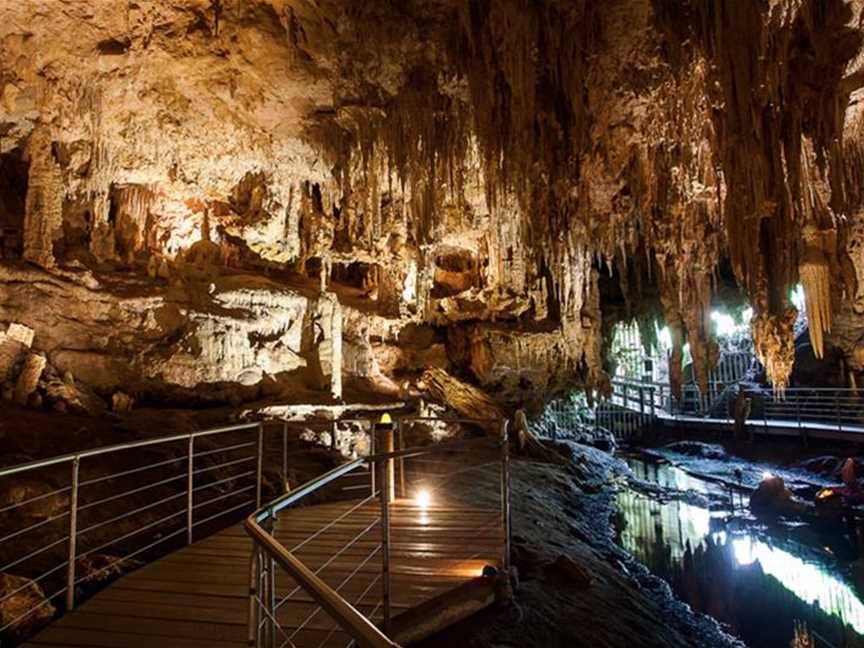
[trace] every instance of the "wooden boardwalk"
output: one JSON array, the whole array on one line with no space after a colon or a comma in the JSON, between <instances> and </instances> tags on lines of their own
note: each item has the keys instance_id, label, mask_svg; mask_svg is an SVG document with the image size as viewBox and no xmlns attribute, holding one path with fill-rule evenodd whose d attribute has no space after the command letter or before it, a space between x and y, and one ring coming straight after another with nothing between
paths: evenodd
<instances>
[{"instance_id":1,"label":"wooden boardwalk","mask_svg":"<svg viewBox=\"0 0 864 648\"><path fill-rule=\"evenodd\" d=\"M97 648L222 648L247 646L248 592L251 541L239 524L182 549L121 578L36 635L26 646L59 646ZM499 513L458 505L437 504L423 509L410 500L398 500L391 507L391 583L394 616L478 576L486 564L498 565L504 538ZM381 578L380 525L374 523L380 512L380 505L375 502L364 505L293 552L350 603L373 620L380 620ZM299 589L277 612L283 630L275 644L304 648L348 646L350 640L323 611L317 611L309 596ZM280 514L276 536L289 551L360 502L356 500L291 509ZM296 589L286 573L278 573L277 593L280 598Z\"/></svg>"}]
</instances>

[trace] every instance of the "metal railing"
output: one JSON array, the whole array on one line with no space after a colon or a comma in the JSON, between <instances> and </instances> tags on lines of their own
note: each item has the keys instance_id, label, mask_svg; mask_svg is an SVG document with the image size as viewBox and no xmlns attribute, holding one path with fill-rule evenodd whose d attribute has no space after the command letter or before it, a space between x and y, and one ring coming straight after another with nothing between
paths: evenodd
<instances>
[{"instance_id":1,"label":"metal railing","mask_svg":"<svg viewBox=\"0 0 864 648\"><path fill-rule=\"evenodd\" d=\"M599 400L593 407L578 407L567 399L562 399L550 402L545 408L541 417L529 422L532 432L540 438L555 441L567 439L585 443L609 442L608 432L618 441L626 439L639 434L643 428L653 422L654 408L647 391L641 399L636 391L625 398L617 397Z\"/></svg>"},{"instance_id":2,"label":"metal railing","mask_svg":"<svg viewBox=\"0 0 864 648\"><path fill-rule=\"evenodd\" d=\"M261 505L265 454L265 423L257 422L111 445L0 469L0 561L0 574L13 578L14 586L0 594L0 607L19 597L20 614L0 625L0 637L11 643L21 640L58 614L73 609L81 599L115 576L236 521L248 510ZM283 457L287 457L286 438L283 433Z\"/></svg>"},{"instance_id":3,"label":"metal railing","mask_svg":"<svg viewBox=\"0 0 864 648\"><path fill-rule=\"evenodd\" d=\"M752 389L739 384L745 398L750 398L750 411L747 421L748 425L797 427L803 430L807 428L829 428L841 432L864 432L864 391L846 388L788 388L781 392L775 392L769 388ZM644 383L622 380L613 380L613 394L608 402L643 415L677 418L681 416L723 421L734 418L731 399L728 410L710 413L706 406L706 400L696 385L682 385L682 399L676 400L673 396L669 385L661 383Z\"/></svg>"},{"instance_id":4,"label":"metal railing","mask_svg":"<svg viewBox=\"0 0 864 648\"><path fill-rule=\"evenodd\" d=\"M403 529L393 515L403 515L417 494L441 496L461 507L480 506L489 523L470 530L456 542L443 537L423 536L444 551L448 559L477 575L477 553L471 539L499 545L494 559L500 569L509 570L509 458L506 422L471 419L404 418L391 425L367 424L378 431L372 435L368 456L349 461L256 510L244 523L255 544L250 565L249 644L271 648L301 645L357 645L366 648L392 648L396 646L392 628L396 610L407 610L417 603L393 587L393 547L407 542L403 534L416 541L418 528ZM501 434L408 448L404 439L414 437L413 428L443 423L496 428ZM478 481L494 479L494 501L486 501L475 492ZM307 505L317 505L311 524L303 516ZM467 453L468 449L488 451Z\"/></svg>"}]
</instances>

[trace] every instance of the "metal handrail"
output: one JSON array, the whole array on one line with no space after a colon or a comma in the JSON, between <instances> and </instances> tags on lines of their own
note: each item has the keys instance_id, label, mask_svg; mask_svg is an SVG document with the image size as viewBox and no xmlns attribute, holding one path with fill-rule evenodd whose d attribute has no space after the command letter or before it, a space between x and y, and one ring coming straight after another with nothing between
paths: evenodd
<instances>
[{"instance_id":1,"label":"metal handrail","mask_svg":"<svg viewBox=\"0 0 864 648\"><path fill-rule=\"evenodd\" d=\"M324 485L327 475L276 499L262 507L262 496L265 422L253 422L119 443L0 468L0 477L12 477L52 467L70 471L68 483L0 508L5 515L50 498L60 497L61 510L50 513L46 519L13 531L0 542L7 551L4 570L23 569L30 583L48 584L44 601L3 625L0 633L65 595L65 612L75 608L78 586L146 552L151 552L166 542L178 543L184 534L187 545L197 538L193 531L223 516L255 508L249 528L253 537L267 526L266 519ZM473 441L461 441L381 453L348 462L327 474L333 479L363 467L399 462L425 453L454 451ZM138 454L130 455L131 461L104 475L102 465L88 464L86 460L123 451L167 445L169 456L175 453L170 444L177 444L177 456L153 461L140 461ZM82 570L83 560L113 545L118 547L118 556L102 568ZM245 442L228 438L222 446L206 444L197 452L196 439L232 432L252 432ZM399 438L403 423L429 421L486 425L496 421L486 419L415 417L399 420ZM159 501L136 499L125 511L118 503L155 488L169 489L149 496ZM282 422L282 474L287 483L287 422ZM28 572L28 562L40 555L46 556L50 566ZM118 480L139 480L149 470L156 476L143 485L125 485ZM344 599L331 610L334 617L348 614ZM27 534L41 533L44 546L34 547ZM282 565L282 548L269 553L271 559ZM348 423L360 423L375 428L372 419L351 419ZM123 522L136 517L144 518L133 529ZM319 422L333 427L334 435L343 420ZM258 446L254 454L241 458L242 449ZM219 485L240 480L239 484L224 491ZM315 426L317 421L298 422L302 427ZM257 464L242 471L242 465L257 460ZM107 494L89 489L107 487ZM308 587L318 586L314 579L307 582ZM389 641L374 647L397 645ZM25 555L14 555L25 546Z\"/></svg>"},{"instance_id":2,"label":"metal handrail","mask_svg":"<svg viewBox=\"0 0 864 648\"><path fill-rule=\"evenodd\" d=\"M79 584L185 533L187 545L193 541L194 529L217 518L250 506L260 506L262 485L264 422L256 421L108 445L0 468L0 478L13 477L48 468L64 468L71 472L68 485L1 507L0 513L8 514L52 497L65 496L68 501L61 512L51 514L43 520L12 532L0 540L3 549L27 546L26 535L42 528L56 531L56 536L42 534L50 541L22 556L8 557L2 571L26 569L28 561L51 550L50 559L59 561L37 574L27 574L27 583L39 583L63 570L65 586L45 597L39 605L28 608L0 628L1 634L65 593L65 611L73 610L76 603L76 589ZM83 479L81 473L82 461L119 452L184 442L187 450L178 456ZM202 474L240 464L237 460L220 461L216 466L195 469L195 460L220 453L228 453L257 445L257 467L247 472L196 486L196 480L210 480ZM227 496L212 497L196 503L194 494L230 480L247 479L254 475L255 484L230 492L229 497L255 490L254 498L201 519L196 519L195 513ZM152 482L90 501L80 501L82 491L96 485L134 476L153 470L163 471L163 476ZM95 572L78 574L78 566L82 560L111 546L126 542L137 536L125 554ZM195 453L195 439L234 432L257 431L256 440ZM165 487L175 483L183 484L177 493L159 495L156 501L135 503L131 510L122 512L105 509L105 505L157 487ZM125 527L118 536L113 532L100 537L91 533L98 530L100 534L125 520L154 513L166 504L172 509L185 498L180 507L131 530ZM151 542L141 536L168 524L180 526L175 531L167 527ZM172 466L183 466L179 474L171 474ZM107 518L98 520L101 509L107 510ZM254 455L241 460L247 462L256 460ZM86 513L84 525L80 524L81 513Z\"/></svg>"},{"instance_id":3,"label":"metal handrail","mask_svg":"<svg viewBox=\"0 0 864 648\"><path fill-rule=\"evenodd\" d=\"M768 428L773 423L798 428L805 440L810 429L830 427L841 433L850 432L858 434L864 432L864 392L855 388L837 387L790 387L779 393L775 393L769 389L760 390L748 389L749 395L757 398L758 408L746 424ZM696 417L709 422L729 423L733 420L727 416L712 419L709 413L717 402L705 397L698 386L693 384L682 385L682 398L677 404L673 402L671 388L668 383L648 382L615 377L612 381L614 391L608 402L618 407L643 414L646 407L650 408L651 417ZM719 398L726 390L709 390L708 396Z\"/></svg>"},{"instance_id":4,"label":"metal handrail","mask_svg":"<svg viewBox=\"0 0 864 648\"><path fill-rule=\"evenodd\" d=\"M366 464L367 458L359 458L342 464L253 512L244 523L244 527L256 543L283 569L352 637L364 648L399 648L398 644L394 643L380 630L317 575L305 565L260 525L266 520L273 519L277 513L330 483ZM254 584L254 573L250 573L250 579Z\"/></svg>"},{"instance_id":5,"label":"metal handrail","mask_svg":"<svg viewBox=\"0 0 864 648\"><path fill-rule=\"evenodd\" d=\"M823 392L830 393L842 393L861 398L864 394L864 389L847 387L786 387L783 391L784 394L797 393ZM642 381L628 378L614 377L610 382L614 385L616 384L647 388L653 387L658 388L670 389L670 382L664 382ZM682 384L682 389L698 390L700 388L694 383ZM771 391L770 388L765 388L766 393Z\"/></svg>"},{"instance_id":6,"label":"metal handrail","mask_svg":"<svg viewBox=\"0 0 864 648\"><path fill-rule=\"evenodd\" d=\"M392 641L372 623L278 542L251 517L246 520L244 525L247 531L258 544L311 595L319 605L351 636L364 648L399 648L398 644Z\"/></svg>"},{"instance_id":7,"label":"metal handrail","mask_svg":"<svg viewBox=\"0 0 864 648\"><path fill-rule=\"evenodd\" d=\"M81 459L119 451L184 440L228 432L252 429L260 426L261 422L254 422L187 433L110 445L83 451L75 452L7 467L0 469L0 477L7 476L40 468L67 463L76 459ZM178 457L177 462L184 458Z\"/></svg>"},{"instance_id":8,"label":"metal handrail","mask_svg":"<svg viewBox=\"0 0 864 648\"><path fill-rule=\"evenodd\" d=\"M262 625L258 619L265 615L270 626L270 643L275 642L276 609L294 594L290 593L277 603L274 598L273 563L278 564L297 584L296 591L301 588L362 648L399 648L398 644L338 593L345 581L336 590L318 576L328 563L312 571L293 553L309 539L289 550L272 534L272 524L279 512L359 468L369 466L369 473L374 475L378 466L382 515L351 541L348 546L380 522L384 539L372 553L382 552L382 573L366 589L358 600L359 604L377 580L382 579L385 595L375 610L384 604L384 631L389 631L390 611L389 588L389 493L390 487L386 486L386 467L398 460L460 449L483 440L496 441L502 448L502 524L505 531L503 565L505 571L509 569L510 531L509 488L509 461L507 424L504 420L501 439L481 438L375 453L345 463L260 507L246 518L244 526L258 548L258 570L265 569L264 579L270 611L260 609L262 603L256 588L256 559L250 561L250 642L257 642ZM407 417L396 422L400 432L405 422L427 421L502 425L502 421L489 419L444 419L432 417ZM343 519L360 506L356 505L336 519ZM373 482L372 494L365 502L378 497ZM319 535L331 527L332 522L314 534ZM262 582L260 572L257 576L259 586ZM375 422L350 420L354 422Z\"/></svg>"}]
</instances>

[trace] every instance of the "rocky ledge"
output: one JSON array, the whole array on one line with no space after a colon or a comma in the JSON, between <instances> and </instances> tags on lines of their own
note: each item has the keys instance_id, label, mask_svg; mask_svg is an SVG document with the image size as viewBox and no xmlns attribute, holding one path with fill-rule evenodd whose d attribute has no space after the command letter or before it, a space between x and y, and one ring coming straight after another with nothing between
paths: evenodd
<instances>
[{"instance_id":1,"label":"rocky ledge","mask_svg":"<svg viewBox=\"0 0 864 648\"><path fill-rule=\"evenodd\" d=\"M445 645L452 647L547 648L560 646L629 647L636 645L651 647L743 648L743 643L725 633L716 621L695 611L675 598L666 582L655 576L614 543L612 525L616 479L623 479L628 471L625 463L604 452L571 442L560 442L554 447L569 460L560 465L525 459L512 462L513 561L518 571L518 586L513 601L473 617L420 645L424 648Z\"/></svg>"}]
</instances>

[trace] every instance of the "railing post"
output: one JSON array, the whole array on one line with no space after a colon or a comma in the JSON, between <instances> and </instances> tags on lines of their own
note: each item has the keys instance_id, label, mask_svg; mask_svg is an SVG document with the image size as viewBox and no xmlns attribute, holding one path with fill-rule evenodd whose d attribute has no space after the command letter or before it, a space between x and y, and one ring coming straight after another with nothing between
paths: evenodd
<instances>
[{"instance_id":1,"label":"railing post","mask_svg":"<svg viewBox=\"0 0 864 648\"><path fill-rule=\"evenodd\" d=\"M262 503L261 497L262 493L263 461L264 439L264 423L260 421L258 425L257 452L256 481L256 508L260 508Z\"/></svg>"},{"instance_id":2,"label":"railing post","mask_svg":"<svg viewBox=\"0 0 864 648\"><path fill-rule=\"evenodd\" d=\"M267 609L268 613L267 626L268 630L267 637L267 643L270 648L275 648L276 644L276 565L274 557L268 553L265 559L267 560ZM269 520L268 531L273 535L276 521L275 514Z\"/></svg>"},{"instance_id":3,"label":"railing post","mask_svg":"<svg viewBox=\"0 0 864 648\"><path fill-rule=\"evenodd\" d=\"M639 387L639 400L640 422L640 428L645 426L645 413L644 392L644 388L641 384Z\"/></svg>"},{"instance_id":4,"label":"railing post","mask_svg":"<svg viewBox=\"0 0 864 648\"><path fill-rule=\"evenodd\" d=\"M283 420L282 439L282 466L283 488L286 493L290 491L290 487L288 475L287 445L288 429L288 422Z\"/></svg>"},{"instance_id":5,"label":"railing post","mask_svg":"<svg viewBox=\"0 0 864 648\"><path fill-rule=\"evenodd\" d=\"M405 469L404 456L398 459L399 471L399 493L400 497L405 498L407 497ZM403 422L400 418L397 422L398 447L400 451L405 449L404 440Z\"/></svg>"},{"instance_id":6,"label":"railing post","mask_svg":"<svg viewBox=\"0 0 864 648\"><path fill-rule=\"evenodd\" d=\"M381 514L382 550L382 601L384 632L389 636L391 629L391 593L390 570L390 537L391 533L389 508L390 504L386 461L379 461L375 467L379 471L378 478L381 487L380 492Z\"/></svg>"},{"instance_id":7,"label":"railing post","mask_svg":"<svg viewBox=\"0 0 864 648\"><path fill-rule=\"evenodd\" d=\"M263 611L264 601L266 594L266 579L264 555L264 549L258 545L256 555L256 562L257 566L256 573L257 577L256 580L257 600L255 626L255 643L256 647L261 648L264 644L264 639L263 628L267 622Z\"/></svg>"},{"instance_id":8,"label":"railing post","mask_svg":"<svg viewBox=\"0 0 864 648\"><path fill-rule=\"evenodd\" d=\"M387 476L386 487L388 491L388 501L395 500L395 460L389 457L386 462L386 468ZM384 452L391 453L395 451L395 431L392 423L387 425L384 432L385 439L384 448Z\"/></svg>"},{"instance_id":9,"label":"railing post","mask_svg":"<svg viewBox=\"0 0 864 648\"><path fill-rule=\"evenodd\" d=\"M502 528L504 535L502 562L502 566L505 573L509 573L510 567L510 537L511 533L510 520L510 467L509 444L509 436L508 421L504 419L501 425L501 460L502 464L501 475L501 496L502 518Z\"/></svg>"},{"instance_id":10,"label":"railing post","mask_svg":"<svg viewBox=\"0 0 864 648\"><path fill-rule=\"evenodd\" d=\"M837 422L839 432L842 432L843 427L842 426L842 420L840 415L839 400L839 395L835 390L835 414Z\"/></svg>"},{"instance_id":11,"label":"railing post","mask_svg":"<svg viewBox=\"0 0 864 648\"><path fill-rule=\"evenodd\" d=\"M258 596L258 583L257 566L260 549L257 541L253 540L252 552L250 552L249 567L248 600L248 631L247 641L249 646L258 646L259 605Z\"/></svg>"},{"instance_id":12,"label":"railing post","mask_svg":"<svg viewBox=\"0 0 864 648\"><path fill-rule=\"evenodd\" d=\"M650 400L650 414L653 426L656 417L655 389L655 388L652 384L649 390Z\"/></svg>"},{"instance_id":13,"label":"railing post","mask_svg":"<svg viewBox=\"0 0 864 648\"><path fill-rule=\"evenodd\" d=\"M191 545L193 541L193 522L194 500L194 436L190 433L188 441L187 479L187 544Z\"/></svg>"},{"instance_id":14,"label":"railing post","mask_svg":"<svg viewBox=\"0 0 864 648\"><path fill-rule=\"evenodd\" d=\"M801 401L800 397L795 399L796 411L796 418L800 435L802 432L801 405Z\"/></svg>"},{"instance_id":15,"label":"railing post","mask_svg":"<svg viewBox=\"0 0 864 648\"><path fill-rule=\"evenodd\" d=\"M71 611L75 605L75 587L77 550L76 546L77 536L77 523L80 467L80 457L76 455L73 460L72 464L70 498L69 538L68 543L66 589L66 611Z\"/></svg>"},{"instance_id":16,"label":"railing post","mask_svg":"<svg viewBox=\"0 0 864 648\"><path fill-rule=\"evenodd\" d=\"M373 457L376 453L376 430L374 421L370 420L369 443L369 450L368 455ZM374 496L376 488L377 472L377 466L370 463L369 467L371 486L371 496Z\"/></svg>"}]
</instances>

